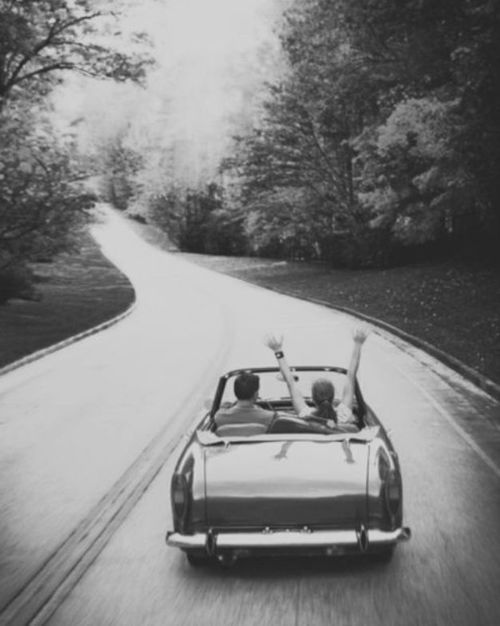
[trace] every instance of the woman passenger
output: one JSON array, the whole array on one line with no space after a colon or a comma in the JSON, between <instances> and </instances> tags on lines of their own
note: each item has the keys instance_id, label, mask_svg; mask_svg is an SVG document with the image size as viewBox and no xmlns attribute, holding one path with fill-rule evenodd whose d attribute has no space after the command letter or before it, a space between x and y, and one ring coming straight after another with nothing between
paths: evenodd
<instances>
[{"instance_id":1,"label":"woman passenger","mask_svg":"<svg viewBox=\"0 0 500 626\"><path fill-rule=\"evenodd\" d=\"M266 339L266 345L274 352L281 372L289 390L293 406L298 416L302 418L320 418L331 428L341 428L347 430L357 430L357 420L352 410L355 397L355 385L356 377L359 366L362 347L369 333L368 329L359 326L353 330L353 339L354 343L341 401L337 404L334 403L335 391L333 384L328 379L320 378L313 382L311 394L315 407L314 409L308 406L301 392L295 383L295 379L291 372L283 352L283 337L276 337L270 334Z\"/></svg>"}]
</instances>

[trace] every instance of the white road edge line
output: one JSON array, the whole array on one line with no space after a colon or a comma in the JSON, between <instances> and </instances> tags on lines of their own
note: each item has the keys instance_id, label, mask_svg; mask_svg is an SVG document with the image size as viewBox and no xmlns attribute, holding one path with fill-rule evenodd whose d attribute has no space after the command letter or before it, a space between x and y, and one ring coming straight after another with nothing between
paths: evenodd
<instances>
[{"instance_id":1,"label":"white road edge line","mask_svg":"<svg viewBox=\"0 0 500 626\"><path fill-rule=\"evenodd\" d=\"M456 432L476 453L487 466L500 478L500 467L486 454L463 428L457 424L455 420L446 409L442 407L434 397L421 385L411 378L399 367L392 363L390 359L387 359L392 367L398 371L406 380L418 390Z\"/></svg>"}]
</instances>

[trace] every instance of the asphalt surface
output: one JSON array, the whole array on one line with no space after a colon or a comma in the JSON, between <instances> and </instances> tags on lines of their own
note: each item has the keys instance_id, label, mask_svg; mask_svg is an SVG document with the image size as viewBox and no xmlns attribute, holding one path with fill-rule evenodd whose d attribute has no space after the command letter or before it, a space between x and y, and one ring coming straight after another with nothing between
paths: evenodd
<instances>
[{"instance_id":1,"label":"asphalt surface","mask_svg":"<svg viewBox=\"0 0 500 626\"><path fill-rule=\"evenodd\" d=\"M413 530L413 540L399 547L389 565L374 564L362 558L242 560L227 572L215 567L192 569L179 551L165 547L164 534L170 523L168 483L177 452L173 452L149 488L69 594L58 600L42 620L54 625L154 625L242 624L246 625L417 624L499 625L500 621L500 533L500 404L421 352L375 331L365 345L360 374L363 392L390 432L401 459L405 494L405 521ZM290 364L346 364L350 350L350 331L357 322L345 314L276 294L206 270L145 245L120 218L112 215L95 232L106 254L129 276L137 290L138 308L119 325L0 379L0 473L1 601L6 607L76 525L113 488L117 480L159 431L175 442L203 410L204 396L222 371L237 367L274 364L272 355L262 344L262 336L269 330L285 332L285 350ZM190 402L189 415L181 409Z\"/></svg>"}]
</instances>

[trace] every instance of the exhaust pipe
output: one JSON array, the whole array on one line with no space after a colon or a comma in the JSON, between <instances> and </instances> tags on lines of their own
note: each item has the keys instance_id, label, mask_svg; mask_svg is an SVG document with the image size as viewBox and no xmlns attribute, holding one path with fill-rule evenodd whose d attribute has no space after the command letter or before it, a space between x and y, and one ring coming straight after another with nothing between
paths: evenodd
<instances>
[{"instance_id":1,"label":"exhaust pipe","mask_svg":"<svg viewBox=\"0 0 500 626\"><path fill-rule=\"evenodd\" d=\"M368 534L364 525L361 523L360 529L356 532L356 536L359 549L362 553L367 551L369 545L369 541Z\"/></svg>"},{"instance_id":2,"label":"exhaust pipe","mask_svg":"<svg viewBox=\"0 0 500 626\"><path fill-rule=\"evenodd\" d=\"M212 528L210 528L207 533L206 537L205 548L209 556L215 556L216 552L217 544L217 537Z\"/></svg>"}]
</instances>

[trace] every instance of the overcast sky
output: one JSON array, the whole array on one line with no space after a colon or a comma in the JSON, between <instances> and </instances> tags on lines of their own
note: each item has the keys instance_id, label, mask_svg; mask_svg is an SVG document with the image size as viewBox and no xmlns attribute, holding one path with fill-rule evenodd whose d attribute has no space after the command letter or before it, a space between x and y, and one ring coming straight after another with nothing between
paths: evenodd
<instances>
[{"instance_id":1,"label":"overcast sky","mask_svg":"<svg viewBox=\"0 0 500 626\"><path fill-rule=\"evenodd\" d=\"M148 32L154 40L159 68L150 81L151 92L169 100L170 122L186 147L186 160L191 161L204 152L217 154L224 147L224 140L238 115L249 115L248 100L260 81L269 77L270 67L263 61L277 51L277 43L272 27L280 4L279 0L153 0L148 3L140 2L129 18L129 23Z\"/></svg>"},{"instance_id":2,"label":"overcast sky","mask_svg":"<svg viewBox=\"0 0 500 626\"><path fill-rule=\"evenodd\" d=\"M132 119L142 139L150 133L163 134L165 143L174 139L183 146L183 168L194 172L202 161L218 159L239 122L251 115L259 85L277 70L278 44L273 28L276 19L286 0L128 0L129 9L125 11L122 26L124 31L146 31L153 41L158 67L151 75L146 92L102 82L61 99L61 107L67 117L78 118L80 111L91 120L93 134L110 133L125 120ZM158 124L158 119L166 120L164 124Z\"/></svg>"}]
</instances>

